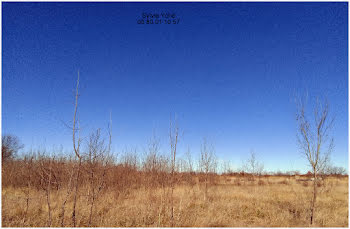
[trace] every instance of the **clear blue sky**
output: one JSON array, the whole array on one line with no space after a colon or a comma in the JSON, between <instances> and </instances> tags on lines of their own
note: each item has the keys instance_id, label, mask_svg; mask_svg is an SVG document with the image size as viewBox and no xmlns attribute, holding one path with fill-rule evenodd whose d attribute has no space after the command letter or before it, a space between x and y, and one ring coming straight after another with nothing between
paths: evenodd
<instances>
[{"instance_id":1,"label":"clear blue sky","mask_svg":"<svg viewBox=\"0 0 350 229\"><path fill-rule=\"evenodd\" d=\"M27 148L42 146L49 148L62 145L67 150L72 149L71 132L62 122L70 123L73 117L74 91L78 68L81 73L80 117L85 137L94 128L106 128L111 110L113 122L113 139L115 151L120 151L126 147L136 147L141 153L154 132L161 138L163 151L168 151L168 130L170 114L177 113L180 126L184 133L180 143L181 153L189 146L194 155L198 154L202 137L206 137L215 145L217 156L223 160L230 160L236 168L247 158L250 150L254 150L267 170L305 170L307 162L297 150L294 96L308 92L312 97L327 96L336 119L333 133L336 145L331 160L338 166L348 167L348 106L348 7L346 3L234 3L2 3L2 132L18 135ZM145 13L174 12L181 22L176 25L140 25L135 22Z\"/></svg>"}]
</instances>

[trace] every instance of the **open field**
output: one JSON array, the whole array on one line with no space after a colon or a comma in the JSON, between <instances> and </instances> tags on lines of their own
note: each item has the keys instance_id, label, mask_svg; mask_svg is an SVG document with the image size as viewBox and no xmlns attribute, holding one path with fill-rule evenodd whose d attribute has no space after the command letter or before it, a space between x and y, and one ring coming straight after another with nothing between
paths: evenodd
<instances>
[{"instance_id":1,"label":"open field","mask_svg":"<svg viewBox=\"0 0 350 229\"><path fill-rule=\"evenodd\" d=\"M349 44L349 5L347 1L327 2L224 2L192 2L187 0L176 2L60 2L2 2L2 103L1 152L1 227L104 227L150 227L154 228L211 227L301 227L349 227Z\"/></svg>"},{"instance_id":2,"label":"open field","mask_svg":"<svg viewBox=\"0 0 350 229\"><path fill-rule=\"evenodd\" d=\"M272 176L268 177L258 178L253 181L244 177L226 176L217 176L215 184L209 185L207 198L205 198L203 186L195 177L193 184L177 184L174 189L173 201L174 211L174 227L260 227L264 226L273 227L309 227L309 209L312 192L312 181L299 181L294 178ZM166 227L171 226L170 193L171 189L163 187L140 187L138 188L130 188L120 191L109 189L104 190L96 201L91 226L108 227ZM44 191L32 188L27 192L26 188L14 188L10 186L2 188L2 226L19 227L44 227L48 225L48 213L47 200ZM313 226L322 227L348 227L348 177L339 178L329 177L319 184L319 193L316 205L315 222ZM88 226L89 211L90 209L88 187L81 186L77 203L77 226L83 227ZM51 203L52 226L61 226L61 207L66 192L63 188L58 190L52 189L50 196ZM66 203L65 226L71 226L71 212L73 200L71 195ZM28 207L26 214L27 196L29 196Z\"/></svg>"}]
</instances>

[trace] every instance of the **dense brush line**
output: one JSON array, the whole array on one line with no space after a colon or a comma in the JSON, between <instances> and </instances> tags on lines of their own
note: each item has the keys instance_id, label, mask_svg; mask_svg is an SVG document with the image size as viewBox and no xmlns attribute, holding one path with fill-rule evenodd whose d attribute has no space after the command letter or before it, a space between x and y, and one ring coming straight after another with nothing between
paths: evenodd
<instances>
[{"instance_id":1,"label":"dense brush line","mask_svg":"<svg viewBox=\"0 0 350 229\"><path fill-rule=\"evenodd\" d=\"M92 173L96 177L103 177L104 188L111 188L115 190L121 190L129 188L170 186L171 166L163 156L158 157L147 157L142 164L125 160L125 162L117 163L112 160L105 162L95 161L93 165L89 160L83 160L81 166L81 177L79 180L80 185L88 184ZM52 188L58 190L62 187L66 187L69 183L72 172L79 162L71 157L50 157L37 154L21 158L4 162L2 166L2 186L6 187L10 186L15 188L26 187L29 181L31 186L39 190L47 183L48 177L51 173L51 184ZM191 184L196 180L201 181L205 180L205 173L190 171L185 171L179 172L176 168L174 175L176 183ZM215 184L215 177L219 174L213 173L209 173L210 179L210 183Z\"/></svg>"}]
</instances>

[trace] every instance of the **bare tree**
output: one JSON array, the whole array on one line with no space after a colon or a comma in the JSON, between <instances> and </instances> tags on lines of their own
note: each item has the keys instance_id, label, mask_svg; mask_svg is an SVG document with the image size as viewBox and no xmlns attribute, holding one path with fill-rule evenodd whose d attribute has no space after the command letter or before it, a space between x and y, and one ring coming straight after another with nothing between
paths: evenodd
<instances>
[{"instance_id":1,"label":"bare tree","mask_svg":"<svg viewBox=\"0 0 350 229\"><path fill-rule=\"evenodd\" d=\"M223 161L221 164L221 169L222 171L221 170L222 174L223 174L227 175L233 172L230 160L226 161Z\"/></svg>"},{"instance_id":2,"label":"bare tree","mask_svg":"<svg viewBox=\"0 0 350 229\"><path fill-rule=\"evenodd\" d=\"M228 161L223 161L221 164L221 174L223 175L225 182L225 183L230 182L230 178L229 177L233 172L230 160L226 160Z\"/></svg>"},{"instance_id":3,"label":"bare tree","mask_svg":"<svg viewBox=\"0 0 350 229\"><path fill-rule=\"evenodd\" d=\"M256 157L256 155L254 151L251 151L248 159L245 166L247 171L253 175L253 181L256 175L257 176L261 177L260 176L262 173L264 169L264 167L263 163L259 162Z\"/></svg>"},{"instance_id":4,"label":"bare tree","mask_svg":"<svg viewBox=\"0 0 350 229\"><path fill-rule=\"evenodd\" d=\"M346 174L346 169L343 167L333 165L333 164L330 159L329 159L323 167L322 170L319 171L318 175L322 175L321 176L323 179L328 178L326 177L330 175L335 176L341 176Z\"/></svg>"},{"instance_id":5,"label":"bare tree","mask_svg":"<svg viewBox=\"0 0 350 229\"><path fill-rule=\"evenodd\" d=\"M185 154L186 162L187 166L187 170L190 174L191 173L194 171L193 162L193 161L190 148L188 146L188 148Z\"/></svg>"},{"instance_id":6,"label":"bare tree","mask_svg":"<svg viewBox=\"0 0 350 229\"><path fill-rule=\"evenodd\" d=\"M78 70L78 75L76 89L75 100L75 104L73 120L73 126L72 130L73 130L72 134L73 146L76 157L78 159L78 163L75 180L74 193L73 208L72 215L72 219L73 227L76 227L76 207L78 191L79 182L82 159L80 151L81 139L79 135L77 141L76 138L76 133L78 130L80 134L79 121L77 118L78 105L79 89L79 81L80 75ZM76 126L78 123L78 129Z\"/></svg>"},{"instance_id":7,"label":"bare tree","mask_svg":"<svg viewBox=\"0 0 350 229\"><path fill-rule=\"evenodd\" d=\"M308 161L310 166L312 170L313 178L313 196L311 201L310 216L310 222L311 226L314 223L315 207L317 195L317 177L320 172L323 171L329 160L329 156L334 147L334 143L333 139L330 135L330 132L333 126L334 118L329 118L329 105L327 101L322 104L317 100L314 108L313 121L314 122L310 122L307 115L305 107L305 102L298 102L297 107L296 119L298 127L297 139L301 152Z\"/></svg>"},{"instance_id":8,"label":"bare tree","mask_svg":"<svg viewBox=\"0 0 350 229\"><path fill-rule=\"evenodd\" d=\"M171 149L171 227L174 227L174 210L173 195L175 183L175 172L176 159L177 147L179 139L179 130L178 123L176 118L176 116L174 121L173 122L171 118L170 120L169 137Z\"/></svg>"},{"instance_id":9,"label":"bare tree","mask_svg":"<svg viewBox=\"0 0 350 229\"><path fill-rule=\"evenodd\" d=\"M194 164L190 149L189 146L186 152L185 151L185 156L186 172L186 176L185 178L190 187L190 189L192 189L195 183L194 178L193 180L194 172Z\"/></svg>"},{"instance_id":10,"label":"bare tree","mask_svg":"<svg viewBox=\"0 0 350 229\"><path fill-rule=\"evenodd\" d=\"M208 144L208 143L205 137L201 145L201 149L199 163L199 167L201 172L204 173L205 190L204 195L205 200L207 200L208 192L208 187L209 177L211 173L215 173L216 171L216 167L217 163L214 146L212 144Z\"/></svg>"},{"instance_id":11,"label":"bare tree","mask_svg":"<svg viewBox=\"0 0 350 229\"><path fill-rule=\"evenodd\" d=\"M149 140L148 145L148 149L147 149L144 157L143 166L144 171L148 174L145 178L146 179L145 184L150 188L154 187L160 183L158 182L161 182L163 187L163 184L164 180L160 180L161 163L160 158L160 141L154 133L151 139Z\"/></svg>"},{"instance_id":12,"label":"bare tree","mask_svg":"<svg viewBox=\"0 0 350 229\"><path fill-rule=\"evenodd\" d=\"M327 175L334 175L338 176L345 175L346 173L346 169L344 167L334 166L330 165L325 171Z\"/></svg>"},{"instance_id":13,"label":"bare tree","mask_svg":"<svg viewBox=\"0 0 350 229\"><path fill-rule=\"evenodd\" d=\"M13 135L3 135L2 138L2 161L5 162L5 161L13 159L15 157L19 150L23 148L24 146L20 141L18 137Z\"/></svg>"}]
</instances>

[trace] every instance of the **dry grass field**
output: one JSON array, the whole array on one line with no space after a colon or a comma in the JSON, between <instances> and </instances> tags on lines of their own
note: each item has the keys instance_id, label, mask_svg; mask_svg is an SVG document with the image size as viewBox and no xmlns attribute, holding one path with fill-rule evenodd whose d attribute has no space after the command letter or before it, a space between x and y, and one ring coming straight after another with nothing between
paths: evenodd
<instances>
[{"instance_id":1,"label":"dry grass field","mask_svg":"<svg viewBox=\"0 0 350 229\"><path fill-rule=\"evenodd\" d=\"M309 209L312 191L311 181L298 181L294 178L281 177L275 176L265 177L252 181L245 178L232 176L217 176L217 183L209 186L207 198L205 197L202 185L197 180L191 184L179 184L175 186L173 198L174 212L174 227L308 227L310 214ZM106 189L96 200L91 226L106 227L167 227L171 226L170 220L171 216L169 192L169 188L156 187L152 188L140 187L118 192L112 189ZM2 227L47 227L48 210L45 193L40 190L32 188L29 191L28 210L26 214L28 190L24 188L14 188L10 186L2 188ZM348 178L327 177L318 188L319 195L316 205L315 221L314 227L348 227ZM77 206L77 226L81 227L88 226L89 210L89 196L87 187L81 186ZM57 190L52 189L50 197L51 201L52 226L60 227L61 205L64 200L66 190L62 189ZM65 219L65 226L71 226L71 210L73 201L72 196L67 200Z\"/></svg>"},{"instance_id":2,"label":"dry grass field","mask_svg":"<svg viewBox=\"0 0 350 229\"><path fill-rule=\"evenodd\" d=\"M349 214L348 117L348 24L349 5L343 1L315 3L246 2L194 2L190 1L141 3L136 1L108 2L28 2L15 3L5 1L2 5L3 19L3 67L1 84L3 94L1 141L1 227L156 227L161 228L198 227L349 227Z\"/></svg>"}]
</instances>

